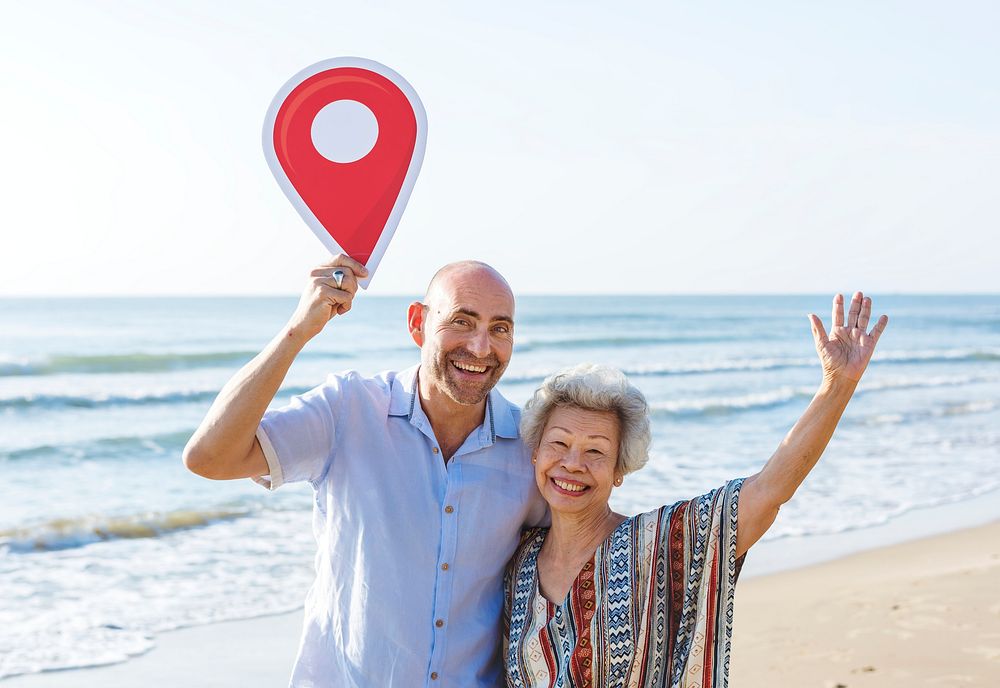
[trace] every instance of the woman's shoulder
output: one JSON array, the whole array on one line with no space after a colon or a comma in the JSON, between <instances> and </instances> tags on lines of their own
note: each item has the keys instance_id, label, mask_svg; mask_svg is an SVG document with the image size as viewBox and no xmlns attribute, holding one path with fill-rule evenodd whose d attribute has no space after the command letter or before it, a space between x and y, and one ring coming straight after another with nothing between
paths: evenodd
<instances>
[{"instance_id":1,"label":"woman's shoulder","mask_svg":"<svg viewBox=\"0 0 1000 688\"><path fill-rule=\"evenodd\" d=\"M514 557L519 558L525 553L535 547L539 547L544 540L548 532L549 528L540 526L527 528L522 530L520 536L520 540Z\"/></svg>"},{"instance_id":2,"label":"woman's shoulder","mask_svg":"<svg viewBox=\"0 0 1000 688\"><path fill-rule=\"evenodd\" d=\"M506 577L519 576L527 565L530 569L530 564L535 561L542 544L548 531L548 527L533 527L522 530L519 544L509 562L505 573Z\"/></svg>"},{"instance_id":3,"label":"woman's shoulder","mask_svg":"<svg viewBox=\"0 0 1000 688\"><path fill-rule=\"evenodd\" d=\"M665 518L669 518L670 513L674 510L676 504L666 504L658 507L649 511L643 512L629 518L634 522L634 527L639 529L653 525L658 523Z\"/></svg>"},{"instance_id":4,"label":"woman's shoulder","mask_svg":"<svg viewBox=\"0 0 1000 688\"><path fill-rule=\"evenodd\" d=\"M732 498L737 497L741 488L744 478L738 478L730 480L718 487L691 498L681 499L675 502L661 506L653 510L636 516L648 519L655 519L669 516L675 512L689 509L704 510L708 509L719 500L727 497Z\"/></svg>"}]
</instances>

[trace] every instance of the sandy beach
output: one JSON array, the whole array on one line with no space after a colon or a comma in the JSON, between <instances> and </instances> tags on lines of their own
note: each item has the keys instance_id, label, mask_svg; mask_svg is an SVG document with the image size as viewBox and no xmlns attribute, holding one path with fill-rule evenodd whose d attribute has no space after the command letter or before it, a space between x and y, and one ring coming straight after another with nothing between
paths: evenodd
<instances>
[{"instance_id":1,"label":"sandy beach","mask_svg":"<svg viewBox=\"0 0 1000 688\"><path fill-rule=\"evenodd\" d=\"M746 580L737 589L731 684L738 688L784 686L827 688L1000 686L1000 522L853 555L832 562Z\"/></svg>"},{"instance_id":2,"label":"sandy beach","mask_svg":"<svg viewBox=\"0 0 1000 688\"><path fill-rule=\"evenodd\" d=\"M737 688L773 687L860 688L998 686L1000 677L1000 521L985 525L876 549L789 571L748 577L738 585L731 685ZM269 687L285 685L297 645L301 614L295 613L181 630L161 635L150 653L114 666L22 676L0 682L5 688L60 688L90 686L113 688L138 685L202 687Z\"/></svg>"}]
</instances>

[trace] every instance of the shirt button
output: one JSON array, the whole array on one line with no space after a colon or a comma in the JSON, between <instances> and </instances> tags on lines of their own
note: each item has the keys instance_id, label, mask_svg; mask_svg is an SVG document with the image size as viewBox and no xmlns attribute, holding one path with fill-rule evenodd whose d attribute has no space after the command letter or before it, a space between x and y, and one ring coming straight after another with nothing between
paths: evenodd
<instances>
[{"instance_id":1,"label":"shirt button","mask_svg":"<svg viewBox=\"0 0 1000 688\"><path fill-rule=\"evenodd\" d=\"M439 628L443 627L444 623L445 622L441 619L437 619L435 622L435 626Z\"/></svg>"},{"instance_id":2,"label":"shirt button","mask_svg":"<svg viewBox=\"0 0 1000 688\"><path fill-rule=\"evenodd\" d=\"M449 565L448 563L444 563L441 565L441 569L445 571L446 571L449 569Z\"/></svg>"},{"instance_id":3,"label":"shirt button","mask_svg":"<svg viewBox=\"0 0 1000 688\"><path fill-rule=\"evenodd\" d=\"M449 505L444 508L446 513L450 514L454 512L454 510L453 506Z\"/></svg>"},{"instance_id":4,"label":"shirt button","mask_svg":"<svg viewBox=\"0 0 1000 688\"><path fill-rule=\"evenodd\" d=\"M437 672L433 672L430 674L430 678L433 680L437 680L438 676Z\"/></svg>"},{"instance_id":5,"label":"shirt button","mask_svg":"<svg viewBox=\"0 0 1000 688\"><path fill-rule=\"evenodd\" d=\"M439 452L439 448L435 446L435 447L432 448L432 452L435 454L438 454Z\"/></svg>"}]
</instances>

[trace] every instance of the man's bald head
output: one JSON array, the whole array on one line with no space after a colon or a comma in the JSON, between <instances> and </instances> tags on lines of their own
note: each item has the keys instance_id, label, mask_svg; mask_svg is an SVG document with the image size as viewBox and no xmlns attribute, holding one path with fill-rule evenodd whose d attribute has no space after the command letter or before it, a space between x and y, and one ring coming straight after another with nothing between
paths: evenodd
<instances>
[{"instance_id":1,"label":"man's bald head","mask_svg":"<svg viewBox=\"0 0 1000 688\"><path fill-rule=\"evenodd\" d=\"M420 379L422 400L433 398L436 390L452 402L460 405L481 404L506 369L513 350L514 298L508 282L493 267L478 261L462 261L447 265L439 270L430 281L423 302L415 302L408 308L408 326L413 340L421 349Z\"/></svg>"},{"instance_id":2,"label":"man's bald head","mask_svg":"<svg viewBox=\"0 0 1000 688\"><path fill-rule=\"evenodd\" d=\"M496 270L491 266L481 261L467 260L448 264L439 269L430 280L423 299L424 305L430 305L438 292L442 289L453 288L456 282L472 282L487 287L493 286L505 292L513 303L513 293L506 279Z\"/></svg>"}]
</instances>

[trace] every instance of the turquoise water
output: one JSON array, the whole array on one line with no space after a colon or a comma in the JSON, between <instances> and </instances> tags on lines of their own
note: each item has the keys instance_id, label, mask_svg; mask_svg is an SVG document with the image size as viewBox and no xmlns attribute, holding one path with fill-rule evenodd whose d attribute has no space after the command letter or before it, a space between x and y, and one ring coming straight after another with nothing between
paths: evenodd
<instances>
[{"instance_id":1,"label":"turquoise water","mask_svg":"<svg viewBox=\"0 0 1000 688\"><path fill-rule=\"evenodd\" d=\"M150 648L158 631L297 608L311 579L310 488L295 485L270 495L249 481L211 482L189 474L181 467L180 451L224 382L278 331L296 306L297 298L0 300L0 464L6 480L0 515L0 676L117 661ZM806 315L808 311L828 318L829 296L597 297L523 297L518 304L515 354L500 389L512 400L523 403L547 372L583 360L617 365L628 371L654 408L654 452L649 464L615 493L614 507L629 514L702 492L730 477L752 473L763 464L806 405L820 378ZM913 509L961 500L1000 489L1000 296L876 296L876 310L892 317L878 352L826 455L766 538L806 537L878 525ZM320 383L328 372L355 369L369 374L411 365L418 355L404 327L407 299L361 296L349 316L334 321L297 359L275 404Z\"/></svg>"}]
</instances>

